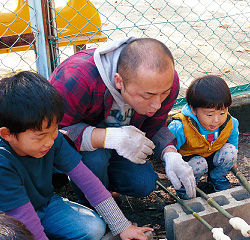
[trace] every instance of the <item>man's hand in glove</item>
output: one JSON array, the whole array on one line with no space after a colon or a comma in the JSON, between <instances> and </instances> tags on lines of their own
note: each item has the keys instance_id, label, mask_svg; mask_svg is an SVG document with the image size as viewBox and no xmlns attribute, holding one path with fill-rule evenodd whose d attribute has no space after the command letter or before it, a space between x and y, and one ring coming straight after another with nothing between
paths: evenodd
<instances>
[{"instance_id":1,"label":"man's hand in glove","mask_svg":"<svg viewBox=\"0 0 250 240\"><path fill-rule=\"evenodd\" d=\"M153 142L145 136L145 133L144 133L135 127L133 126L122 126L124 127L114 128L106 128L106 133L105 137L104 148L111 149L115 149L119 155L124 157L137 164L142 164L146 162L146 160L147 156L152 154L155 146Z\"/></svg>"},{"instance_id":2,"label":"man's hand in glove","mask_svg":"<svg viewBox=\"0 0 250 240\"><path fill-rule=\"evenodd\" d=\"M188 165L188 163L183 160L181 155L177 152L168 152L164 153L163 158L165 162L165 166L166 174L170 180L176 190L180 190L182 183L187 193L187 194L190 198L194 198L196 195L196 183L192 168L192 167Z\"/></svg>"}]
</instances>

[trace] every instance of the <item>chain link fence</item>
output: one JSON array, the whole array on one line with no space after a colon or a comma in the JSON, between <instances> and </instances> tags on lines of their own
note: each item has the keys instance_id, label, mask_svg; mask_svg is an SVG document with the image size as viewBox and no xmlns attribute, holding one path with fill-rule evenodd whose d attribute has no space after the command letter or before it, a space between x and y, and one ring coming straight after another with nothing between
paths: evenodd
<instances>
[{"instance_id":1,"label":"chain link fence","mask_svg":"<svg viewBox=\"0 0 250 240\"><path fill-rule=\"evenodd\" d=\"M17 1L13 0L9 1L5 0L1 0L0 3L0 72L1 76L8 74L14 71L19 71L23 69L35 69L36 67L37 56L35 54L35 49L33 44L36 39L33 34L30 25L31 21L28 6L24 1Z\"/></svg>"},{"instance_id":2,"label":"chain link fence","mask_svg":"<svg viewBox=\"0 0 250 240\"><path fill-rule=\"evenodd\" d=\"M172 52L175 59L176 69L181 79L181 90L174 108L178 108L184 103L185 92L190 83L195 78L207 74L217 74L227 81L233 96L249 93L250 85L249 67L250 59L250 21L250 2L246 0L151 0L123 0L119 1L111 0L100 1L96 0L89 1L81 0L56 0L49 6L53 13L49 23L57 34L48 39L57 53L56 66L69 56L82 49L96 47L104 42L128 36L147 37L155 38L165 43ZM25 51L16 51L14 45L8 45L6 52L0 54L0 73L3 74L21 69L31 69L36 71L36 63L41 56L37 54L32 41L36 41L36 33L33 40L22 38L29 45ZM23 0L0 0L0 17L1 21L0 30L0 47L3 37L9 36L7 30L10 30L12 35L18 35L26 33L11 29L12 25L21 18L22 26L28 26L32 28L29 19L22 19L18 14L12 22L6 23L6 17L2 16L6 12L13 13L16 9L13 4L17 6L22 1L27 5L29 1ZM56 19L56 25L51 24Z\"/></svg>"}]
</instances>

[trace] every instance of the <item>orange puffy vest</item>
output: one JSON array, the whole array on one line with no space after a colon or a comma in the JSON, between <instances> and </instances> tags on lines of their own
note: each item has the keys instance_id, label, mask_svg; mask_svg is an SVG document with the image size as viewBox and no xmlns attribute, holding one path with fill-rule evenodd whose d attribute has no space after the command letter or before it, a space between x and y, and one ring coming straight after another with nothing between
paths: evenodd
<instances>
[{"instance_id":1,"label":"orange puffy vest","mask_svg":"<svg viewBox=\"0 0 250 240\"><path fill-rule=\"evenodd\" d=\"M220 127L219 132L219 136L213 143L209 143L200 133L198 129L198 125L197 124L192 118L188 117L181 113L178 113L171 118L174 119L178 119L182 121L185 135L185 142L181 147L178 152L183 156L195 155L199 155L203 157L207 157L209 156L216 151L218 151L227 141L232 131L233 127L232 117L228 113L227 119L224 124Z\"/></svg>"}]
</instances>

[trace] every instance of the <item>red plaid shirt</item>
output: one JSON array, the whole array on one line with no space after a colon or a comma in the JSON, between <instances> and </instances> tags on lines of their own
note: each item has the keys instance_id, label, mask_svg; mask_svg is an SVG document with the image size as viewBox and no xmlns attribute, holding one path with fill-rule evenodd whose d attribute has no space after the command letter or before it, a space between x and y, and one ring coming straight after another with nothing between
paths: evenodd
<instances>
[{"instance_id":1,"label":"red plaid shirt","mask_svg":"<svg viewBox=\"0 0 250 240\"><path fill-rule=\"evenodd\" d=\"M80 149L82 133L87 125L95 126L102 121L107 118L111 109L113 102L113 98L102 79L95 64L93 56L95 49L89 49L75 54L68 58L55 69L49 80L57 89L61 94L64 102L65 112L63 120L60 124L60 128L69 126L82 122L84 126L73 140L78 151ZM161 108L157 111L153 117L149 117L135 113L132 118L130 124L142 130L149 138L153 140L156 145L155 155L160 158L161 151L170 143L175 142L175 136L167 129L167 119L169 111L171 110L178 95L179 91L179 78L177 72L175 71L174 79L170 94L168 96L163 102Z\"/></svg>"}]
</instances>

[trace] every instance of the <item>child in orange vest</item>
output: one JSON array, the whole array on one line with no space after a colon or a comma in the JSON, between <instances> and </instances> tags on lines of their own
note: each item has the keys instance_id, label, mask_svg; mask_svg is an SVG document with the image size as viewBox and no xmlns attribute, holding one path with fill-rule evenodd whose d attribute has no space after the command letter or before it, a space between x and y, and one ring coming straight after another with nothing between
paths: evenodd
<instances>
[{"instance_id":1,"label":"child in orange vest","mask_svg":"<svg viewBox=\"0 0 250 240\"><path fill-rule=\"evenodd\" d=\"M177 146L171 146L176 152L171 153L173 161L169 161L168 166L166 163L166 174L171 176L171 165L177 165L175 160L181 159L188 163L188 165L192 167L195 179L197 183L201 176L208 172L208 182L211 183L215 191L225 190L230 188L230 184L226 176L237 160L239 130L238 129L238 120L231 116L228 112L228 108L232 102L230 90L225 81L220 77L212 75L208 75L194 80L187 90L186 95L187 104L183 107L181 112L173 116L173 120L168 126L170 130L177 138ZM182 199L190 199L182 185L174 180L172 182L175 187L177 193Z\"/></svg>"}]
</instances>

